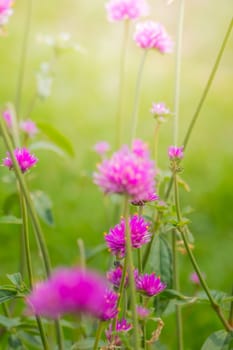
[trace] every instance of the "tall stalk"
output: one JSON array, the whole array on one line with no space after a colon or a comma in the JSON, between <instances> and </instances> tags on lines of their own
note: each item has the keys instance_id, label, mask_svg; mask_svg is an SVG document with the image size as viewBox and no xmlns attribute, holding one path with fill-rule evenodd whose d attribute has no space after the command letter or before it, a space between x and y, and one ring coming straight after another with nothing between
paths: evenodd
<instances>
[{"instance_id":1,"label":"tall stalk","mask_svg":"<svg viewBox=\"0 0 233 350\"><path fill-rule=\"evenodd\" d=\"M136 291L134 275L134 267L132 249L130 230L129 223L129 200L128 196L125 196L124 209L125 228L126 250L126 258L128 270L129 277L129 281L131 308L132 314L133 330L134 348L135 350L139 350L140 348L139 330L138 327L138 318L136 308Z\"/></svg>"},{"instance_id":2,"label":"tall stalk","mask_svg":"<svg viewBox=\"0 0 233 350\"><path fill-rule=\"evenodd\" d=\"M137 77L136 88L135 90L134 103L132 115L131 126L131 143L132 143L136 135L138 119L138 113L140 97L141 88L142 80L142 75L148 50L144 50L142 56L141 60Z\"/></svg>"},{"instance_id":3,"label":"tall stalk","mask_svg":"<svg viewBox=\"0 0 233 350\"><path fill-rule=\"evenodd\" d=\"M23 38L21 51L21 55L19 64L19 68L17 84L16 91L15 100L15 104L17 119L19 119L21 103L21 98L23 87L25 72L26 63L28 50L28 46L30 30L31 21L32 7L32 0L27 0L27 5L24 24L23 33Z\"/></svg>"},{"instance_id":4,"label":"tall stalk","mask_svg":"<svg viewBox=\"0 0 233 350\"><path fill-rule=\"evenodd\" d=\"M14 150L12 143L8 134L6 128L4 121L0 117L0 129L3 140L11 158L12 159L14 171L20 187L20 189L24 198L31 217L35 234L39 247L42 257L45 269L46 275L48 278L51 273L51 266L49 254L47 248L42 230L40 224L39 220L30 195L27 185L19 167L17 160L15 159ZM62 334L60 324L58 319L55 323L58 345L58 350L64 350L63 345Z\"/></svg>"},{"instance_id":5,"label":"tall stalk","mask_svg":"<svg viewBox=\"0 0 233 350\"><path fill-rule=\"evenodd\" d=\"M130 22L126 19L124 22L124 30L122 43L121 54L120 62L119 81L119 85L118 100L116 118L116 147L119 148L122 142L123 136L123 128L124 106L125 86L126 68L126 64L127 50L129 35Z\"/></svg>"}]
</instances>

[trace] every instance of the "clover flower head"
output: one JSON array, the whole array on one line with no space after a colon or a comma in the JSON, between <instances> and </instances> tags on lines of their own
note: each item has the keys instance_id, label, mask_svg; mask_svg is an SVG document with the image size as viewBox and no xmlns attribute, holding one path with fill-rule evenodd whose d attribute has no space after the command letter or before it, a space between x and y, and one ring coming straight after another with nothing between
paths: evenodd
<instances>
[{"instance_id":1,"label":"clover flower head","mask_svg":"<svg viewBox=\"0 0 233 350\"><path fill-rule=\"evenodd\" d=\"M155 49L159 51L161 53L168 53L172 52L173 45L173 41L167 33L164 27L159 23L152 21L147 21L139 23L136 26L136 30L134 35L134 39L137 45L142 48L145 49Z\"/></svg>"},{"instance_id":2,"label":"clover flower head","mask_svg":"<svg viewBox=\"0 0 233 350\"><path fill-rule=\"evenodd\" d=\"M121 344L121 340L119 336L118 335L114 335L113 337L112 325L110 324L108 328L105 332L106 336L106 337L111 344L111 345L120 346ZM118 320L117 319L116 326L116 333L128 332L128 331L132 329L132 324L127 322L127 320L123 318L124 319Z\"/></svg>"},{"instance_id":3,"label":"clover flower head","mask_svg":"<svg viewBox=\"0 0 233 350\"><path fill-rule=\"evenodd\" d=\"M108 20L111 22L115 22L125 20L134 20L138 18L143 16L147 16L149 12L149 7L146 1L147 0L110 0L106 5L107 14L108 16Z\"/></svg>"},{"instance_id":4,"label":"clover flower head","mask_svg":"<svg viewBox=\"0 0 233 350\"><path fill-rule=\"evenodd\" d=\"M104 141L99 141L101 142L96 143L93 148L95 152L99 154L100 156L104 156L110 149L110 146L108 142Z\"/></svg>"},{"instance_id":5,"label":"clover flower head","mask_svg":"<svg viewBox=\"0 0 233 350\"><path fill-rule=\"evenodd\" d=\"M8 109L7 109L2 112L2 116L6 123L8 128L11 128L12 126L12 115L10 110Z\"/></svg>"},{"instance_id":6,"label":"clover flower head","mask_svg":"<svg viewBox=\"0 0 233 350\"><path fill-rule=\"evenodd\" d=\"M168 150L168 153L170 160L181 160L184 156L184 146L179 147L175 146L170 146Z\"/></svg>"},{"instance_id":7,"label":"clover flower head","mask_svg":"<svg viewBox=\"0 0 233 350\"><path fill-rule=\"evenodd\" d=\"M152 274L139 274L137 278L136 279L136 287L139 292L141 292L145 295L150 297L156 295L160 293L166 288L166 284L161 281L160 278L155 275L155 273L150 273Z\"/></svg>"},{"instance_id":8,"label":"clover flower head","mask_svg":"<svg viewBox=\"0 0 233 350\"><path fill-rule=\"evenodd\" d=\"M140 319L144 319L148 317L150 315L151 311L148 309L142 306L138 305L136 309L138 315Z\"/></svg>"},{"instance_id":9,"label":"clover flower head","mask_svg":"<svg viewBox=\"0 0 233 350\"><path fill-rule=\"evenodd\" d=\"M125 256L126 250L125 229L126 230L125 220L126 219L122 218L120 223L114 227L110 229L109 233L105 235L105 240L108 247L112 254L116 255L117 257L122 258ZM131 243L133 248L139 248L143 245L149 242L151 238L151 235L149 231L150 223L144 220L144 218L135 214L129 219L129 223L131 239Z\"/></svg>"},{"instance_id":10,"label":"clover flower head","mask_svg":"<svg viewBox=\"0 0 233 350\"><path fill-rule=\"evenodd\" d=\"M119 295L110 289L106 289L104 296L104 304L100 312L99 317L102 321L106 321L115 318L118 313L117 304L119 296Z\"/></svg>"},{"instance_id":11,"label":"clover flower head","mask_svg":"<svg viewBox=\"0 0 233 350\"><path fill-rule=\"evenodd\" d=\"M14 151L14 155L22 172L23 173L24 173L34 166L38 161L38 159L32 154L30 152L27 148L16 148ZM7 167L11 170L13 167L13 162L9 153L8 151L7 153L7 157L3 159L3 165Z\"/></svg>"},{"instance_id":12,"label":"clover flower head","mask_svg":"<svg viewBox=\"0 0 233 350\"><path fill-rule=\"evenodd\" d=\"M24 131L29 137L33 137L34 136L38 133L38 129L36 125L33 121L28 119L29 120L25 120L20 123L20 129Z\"/></svg>"},{"instance_id":13,"label":"clover flower head","mask_svg":"<svg viewBox=\"0 0 233 350\"><path fill-rule=\"evenodd\" d=\"M158 121L162 122L165 121L165 117L169 115L170 113L170 111L165 104L166 103L161 102L157 102L159 103L152 103L152 107L150 111L155 118L159 120Z\"/></svg>"},{"instance_id":14,"label":"clover flower head","mask_svg":"<svg viewBox=\"0 0 233 350\"><path fill-rule=\"evenodd\" d=\"M107 272L107 278L108 280L114 287L119 288L120 286L122 275L122 268L121 266L117 266L115 269L111 269L111 270ZM124 285L126 287L128 284L128 276L126 273L126 277Z\"/></svg>"},{"instance_id":15,"label":"clover flower head","mask_svg":"<svg viewBox=\"0 0 233 350\"><path fill-rule=\"evenodd\" d=\"M123 146L120 150L114 153L111 158L103 160L97 167L98 171L94 173L94 183L98 185L103 192L107 194L113 193L126 195L133 201L141 201L148 197L149 193L154 193L155 187L155 178L156 172L154 163L147 154L138 156L138 152L132 151L127 146Z\"/></svg>"},{"instance_id":16,"label":"clover flower head","mask_svg":"<svg viewBox=\"0 0 233 350\"><path fill-rule=\"evenodd\" d=\"M0 27L6 25L8 21L10 16L11 16L13 12L12 7L13 1L11 0L0 0Z\"/></svg>"},{"instance_id":17,"label":"clover flower head","mask_svg":"<svg viewBox=\"0 0 233 350\"><path fill-rule=\"evenodd\" d=\"M54 271L47 281L38 283L33 289L30 295L26 298L27 308L27 313L32 314L39 315L50 318L55 319L64 314L86 314L98 318L101 312L105 307L106 302L105 297L105 293L107 286L107 280L95 272L88 270L84 270L80 268L63 268Z\"/></svg>"}]
</instances>

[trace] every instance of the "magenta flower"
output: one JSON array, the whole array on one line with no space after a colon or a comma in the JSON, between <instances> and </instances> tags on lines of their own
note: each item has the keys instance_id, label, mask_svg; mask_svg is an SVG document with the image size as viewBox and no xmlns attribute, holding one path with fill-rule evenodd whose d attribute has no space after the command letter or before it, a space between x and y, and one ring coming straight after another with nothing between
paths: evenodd
<instances>
[{"instance_id":1,"label":"magenta flower","mask_svg":"<svg viewBox=\"0 0 233 350\"><path fill-rule=\"evenodd\" d=\"M97 167L99 171L94 173L94 183L98 185L105 194L109 193L124 194L129 196L132 201L141 201L148 197L149 194L154 193L155 185L155 176L156 174L154 162L147 156L141 156L130 150L127 146L123 146L119 151L115 152L110 159L104 159Z\"/></svg>"},{"instance_id":2,"label":"magenta flower","mask_svg":"<svg viewBox=\"0 0 233 350\"><path fill-rule=\"evenodd\" d=\"M160 293L166 288L166 284L162 282L161 283L160 277L157 277L154 272L150 274L139 274L137 278L136 279L136 287L138 291L148 296L152 296L156 295Z\"/></svg>"},{"instance_id":3,"label":"magenta flower","mask_svg":"<svg viewBox=\"0 0 233 350\"><path fill-rule=\"evenodd\" d=\"M5 25L8 21L9 17L12 15L13 11L11 7L12 7L13 1L11 0L0 0L0 27Z\"/></svg>"},{"instance_id":4,"label":"magenta flower","mask_svg":"<svg viewBox=\"0 0 233 350\"><path fill-rule=\"evenodd\" d=\"M109 233L105 235L105 240L108 247L111 253L122 259L125 255L126 250L125 229L125 221L123 217L121 222L114 227L110 229ZM149 232L150 223L144 220L144 218L139 216L136 214L130 218L129 222L131 239L132 247L135 248L139 248L143 245L149 242L151 238L151 234Z\"/></svg>"},{"instance_id":5,"label":"magenta flower","mask_svg":"<svg viewBox=\"0 0 233 350\"><path fill-rule=\"evenodd\" d=\"M155 118L159 120L158 121L162 122L165 121L165 117L169 115L170 114L170 110L166 107L165 103L161 102L157 103L152 103L152 107L150 111Z\"/></svg>"},{"instance_id":6,"label":"magenta flower","mask_svg":"<svg viewBox=\"0 0 233 350\"><path fill-rule=\"evenodd\" d=\"M119 288L121 283L122 273L122 268L121 266L117 266L116 268L111 270L107 272L107 278L110 283L113 284L114 287ZM126 287L128 284L128 276L126 273L126 277L124 285Z\"/></svg>"},{"instance_id":7,"label":"magenta flower","mask_svg":"<svg viewBox=\"0 0 233 350\"><path fill-rule=\"evenodd\" d=\"M120 21L125 20L134 20L142 16L147 16L149 12L149 8L147 2L144 0L111 0L106 4L106 8L108 16L108 20L112 22Z\"/></svg>"},{"instance_id":8,"label":"magenta flower","mask_svg":"<svg viewBox=\"0 0 233 350\"><path fill-rule=\"evenodd\" d=\"M132 201L131 203L136 206L142 206L149 202L151 202L155 201L159 199L159 196L155 193L152 193L148 194L147 198L143 199L145 200L139 201Z\"/></svg>"},{"instance_id":9,"label":"magenta flower","mask_svg":"<svg viewBox=\"0 0 233 350\"><path fill-rule=\"evenodd\" d=\"M29 137L33 137L34 136L38 133L38 129L36 125L33 121L29 120L25 120L20 123L20 129L24 131Z\"/></svg>"},{"instance_id":10,"label":"magenta flower","mask_svg":"<svg viewBox=\"0 0 233 350\"><path fill-rule=\"evenodd\" d=\"M107 152L110 150L110 146L108 142L104 141L99 141L101 142L96 143L93 148L95 152L99 154L100 156L104 156L106 153Z\"/></svg>"},{"instance_id":11,"label":"magenta flower","mask_svg":"<svg viewBox=\"0 0 233 350\"><path fill-rule=\"evenodd\" d=\"M109 289L108 288L105 292L104 297L104 304L100 311L100 313L98 317L99 318L103 321L106 321L115 318L118 313L117 305L118 299L119 298L118 294L113 291Z\"/></svg>"},{"instance_id":12,"label":"magenta flower","mask_svg":"<svg viewBox=\"0 0 233 350\"><path fill-rule=\"evenodd\" d=\"M138 305L136 309L138 315L140 319L144 319L148 317L150 315L151 311L148 309L142 306Z\"/></svg>"},{"instance_id":13,"label":"magenta flower","mask_svg":"<svg viewBox=\"0 0 233 350\"><path fill-rule=\"evenodd\" d=\"M170 160L181 160L184 156L184 151L183 153L184 148L183 146L179 147L175 146L170 146L168 150L168 153Z\"/></svg>"},{"instance_id":14,"label":"magenta flower","mask_svg":"<svg viewBox=\"0 0 233 350\"><path fill-rule=\"evenodd\" d=\"M6 123L9 129L10 128L12 127L12 116L10 110L7 109L2 112L2 116Z\"/></svg>"},{"instance_id":15,"label":"magenta flower","mask_svg":"<svg viewBox=\"0 0 233 350\"><path fill-rule=\"evenodd\" d=\"M190 274L190 281L195 284L198 285L200 285L200 281L199 277L196 272L194 272ZM204 273L202 273L202 276L205 280L205 276L206 277Z\"/></svg>"},{"instance_id":16,"label":"magenta flower","mask_svg":"<svg viewBox=\"0 0 233 350\"><path fill-rule=\"evenodd\" d=\"M106 337L111 344L112 345L116 346L120 346L121 344L121 340L119 336L118 335L114 335L113 337L112 325L110 324L108 329L105 331ZM122 320L117 320L116 327L116 332L119 333L123 332L127 332L132 329L132 324L128 323L127 324L127 320L123 318Z\"/></svg>"},{"instance_id":17,"label":"magenta flower","mask_svg":"<svg viewBox=\"0 0 233 350\"><path fill-rule=\"evenodd\" d=\"M143 142L142 140L138 139L137 139L133 141L132 148L132 152L137 156L143 158L149 158L149 149L148 144Z\"/></svg>"},{"instance_id":18,"label":"magenta flower","mask_svg":"<svg viewBox=\"0 0 233 350\"><path fill-rule=\"evenodd\" d=\"M95 272L81 269L82 268L62 268L53 273L48 280L37 284L33 289L30 295L26 299L28 313L56 319L61 315L72 313L73 314L78 314L82 313L90 315L94 317L100 317L100 315L106 307L106 301L105 294L107 286L106 280L101 276Z\"/></svg>"},{"instance_id":19,"label":"magenta flower","mask_svg":"<svg viewBox=\"0 0 233 350\"><path fill-rule=\"evenodd\" d=\"M145 21L147 22L138 23L136 26L136 30L134 35L134 39L138 46L144 49L156 49L161 53L168 53L172 52L173 44L173 43L170 37L167 33L163 26L159 23L158 23L151 21Z\"/></svg>"},{"instance_id":20,"label":"magenta flower","mask_svg":"<svg viewBox=\"0 0 233 350\"><path fill-rule=\"evenodd\" d=\"M22 172L23 173L24 173L35 165L38 161L38 160L34 155L30 153L28 149L24 148L16 148L14 151L14 155ZM3 165L7 167L11 170L13 167L13 162L10 156L9 152L7 152L7 157L3 159Z\"/></svg>"}]
</instances>

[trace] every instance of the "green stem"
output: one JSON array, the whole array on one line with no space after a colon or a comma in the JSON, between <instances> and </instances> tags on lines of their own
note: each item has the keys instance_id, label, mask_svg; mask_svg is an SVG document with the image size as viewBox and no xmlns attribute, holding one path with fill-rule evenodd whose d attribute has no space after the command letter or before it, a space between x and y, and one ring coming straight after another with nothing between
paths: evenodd
<instances>
[{"instance_id":1,"label":"green stem","mask_svg":"<svg viewBox=\"0 0 233 350\"><path fill-rule=\"evenodd\" d=\"M186 149L192 132L195 124L200 114L200 112L207 96L214 79L218 68L225 49L228 40L230 36L233 24L233 20L232 18L229 25L225 36L219 51L218 53L213 67L206 85L202 95L195 112L192 118L189 126L183 141L184 149ZM171 178L167 190L165 194L165 200L167 200L170 194L172 188L173 178Z\"/></svg>"},{"instance_id":2,"label":"green stem","mask_svg":"<svg viewBox=\"0 0 233 350\"><path fill-rule=\"evenodd\" d=\"M80 261L80 265L83 270L87 269L86 268L86 263L85 250L84 243L82 239L78 239L77 242L77 244L79 249Z\"/></svg>"},{"instance_id":3,"label":"green stem","mask_svg":"<svg viewBox=\"0 0 233 350\"><path fill-rule=\"evenodd\" d=\"M136 87L135 91L134 104L132 116L131 129L131 141L132 143L136 135L138 119L138 113L140 97L141 87L142 79L142 75L145 62L148 50L144 50L143 53L140 64L137 78Z\"/></svg>"},{"instance_id":4,"label":"green stem","mask_svg":"<svg viewBox=\"0 0 233 350\"><path fill-rule=\"evenodd\" d=\"M155 218L154 231L151 240L146 246L146 249L143 258L142 266L143 270L144 270L148 260L154 240L156 235L156 231L157 231L160 225L161 220L160 220L162 215L160 211L158 214L157 212L157 217Z\"/></svg>"},{"instance_id":5,"label":"green stem","mask_svg":"<svg viewBox=\"0 0 233 350\"><path fill-rule=\"evenodd\" d=\"M154 136L154 158L156 165L157 168L158 166L158 145L159 135L160 125L162 125L158 122L157 122L155 127Z\"/></svg>"},{"instance_id":6,"label":"green stem","mask_svg":"<svg viewBox=\"0 0 233 350\"><path fill-rule=\"evenodd\" d=\"M180 291L179 282L179 273L178 266L176 244L176 234L175 230L173 230L172 241L173 262L173 274L174 282L173 282L175 290ZM177 340L178 350L183 350L183 331L182 320L181 307L178 305L176 305L176 322ZM174 171L175 184L174 188L175 192L175 203L178 222L182 221L181 220L180 207L178 192L178 186L176 174Z\"/></svg>"},{"instance_id":7,"label":"green stem","mask_svg":"<svg viewBox=\"0 0 233 350\"><path fill-rule=\"evenodd\" d=\"M98 344L101 337L102 332L104 327L104 322L100 321L99 322L96 334L95 341L93 348L93 350L97 350L98 348Z\"/></svg>"},{"instance_id":8,"label":"green stem","mask_svg":"<svg viewBox=\"0 0 233 350\"><path fill-rule=\"evenodd\" d=\"M175 72L174 103L174 113L173 134L173 141L174 145L177 145L178 140L179 124L179 116L180 94L180 87L181 73L180 75L181 68L181 64L182 42L183 26L184 18L184 0L180 0L179 7L179 14L176 39L177 37L176 44L175 68Z\"/></svg>"},{"instance_id":9,"label":"green stem","mask_svg":"<svg viewBox=\"0 0 233 350\"><path fill-rule=\"evenodd\" d=\"M127 20L124 21L124 31L122 43L121 54L120 64L119 81L119 85L118 100L116 118L116 146L118 149L122 141L122 137L123 129L122 131L123 121L124 102L125 90L125 84L126 68L126 64L127 50L129 35L130 22Z\"/></svg>"},{"instance_id":10,"label":"green stem","mask_svg":"<svg viewBox=\"0 0 233 350\"><path fill-rule=\"evenodd\" d=\"M206 293L212 307L216 313L227 331L232 331L233 329L228 323L225 318L220 307L214 299L211 294L208 286L202 274L195 258L189 246L186 236L185 228L181 226L178 225L177 228L179 231L181 235L187 252L194 269L198 276L201 284L203 288ZM179 203L179 199L178 184L177 177L178 176L174 175L175 195L175 200L178 220L181 221L181 216Z\"/></svg>"},{"instance_id":11,"label":"green stem","mask_svg":"<svg viewBox=\"0 0 233 350\"><path fill-rule=\"evenodd\" d=\"M134 269L133 258L131 240L130 230L129 223L129 209L128 196L125 196L124 209L125 228L126 248L126 258L128 266L129 280L129 284L131 301L130 306L131 304L132 318L134 337L134 348L135 350L139 350L140 348L140 343L138 325L138 320L136 308L136 291L134 275Z\"/></svg>"},{"instance_id":12,"label":"green stem","mask_svg":"<svg viewBox=\"0 0 233 350\"><path fill-rule=\"evenodd\" d=\"M122 272L121 280L119 290L119 296L117 301L117 305L116 307L118 311L120 308L121 303L123 298L125 283L127 268L127 264L126 259L125 259ZM116 330L117 322L118 317L116 316L113 321L113 330Z\"/></svg>"},{"instance_id":13,"label":"green stem","mask_svg":"<svg viewBox=\"0 0 233 350\"><path fill-rule=\"evenodd\" d=\"M55 320L54 323L55 325L56 337L58 345L58 349L60 350L64 350L63 334L61 325L59 320Z\"/></svg>"},{"instance_id":14,"label":"green stem","mask_svg":"<svg viewBox=\"0 0 233 350\"><path fill-rule=\"evenodd\" d=\"M200 113L201 109L209 91L215 76L221 59L224 51L231 32L233 24L233 19L231 19L230 23L219 51L217 57L210 75L208 80L201 98L196 110L194 114L189 127L186 134L183 142L184 148L185 150L186 148L191 134L198 117Z\"/></svg>"},{"instance_id":15,"label":"green stem","mask_svg":"<svg viewBox=\"0 0 233 350\"><path fill-rule=\"evenodd\" d=\"M3 138L5 145L9 153L12 160L15 174L19 184L26 203L29 210L33 225L35 233L39 246L43 260L44 265L47 277L49 277L51 273L51 265L49 256L47 248L45 242L43 234L38 217L31 199L30 194L23 176L14 155L14 150L10 139L6 130L5 123L0 119L0 126L1 134ZM60 327L56 326L58 339L59 350L63 350L63 347L61 343L62 335ZM55 322L59 325L59 320Z\"/></svg>"},{"instance_id":16,"label":"green stem","mask_svg":"<svg viewBox=\"0 0 233 350\"><path fill-rule=\"evenodd\" d=\"M229 317L228 321L231 327L233 327L233 302L232 300L230 307ZM232 291L231 295L233 296L233 288L232 286Z\"/></svg>"},{"instance_id":17,"label":"green stem","mask_svg":"<svg viewBox=\"0 0 233 350\"><path fill-rule=\"evenodd\" d=\"M27 266L29 285L30 289L32 289L33 285L33 277L32 266L30 249L29 236L29 227L27 209L27 208L25 200L20 191L20 197L22 214L23 224L23 234L24 250L26 258L26 268ZM49 350L49 347L43 326L43 325L39 316L36 316L37 325L39 330L40 335L44 350Z\"/></svg>"},{"instance_id":18,"label":"green stem","mask_svg":"<svg viewBox=\"0 0 233 350\"><path fill-rule=\"evenodd\" d=\"M28 0L28 5L26 11L26 15L25 24L23 32L23 37L22 48L19 66L19 73L18 77L16 93L15 100L15 105L17 117L19 119L20 110L21 98L23 86L25 72L26 62L27 57L28 45L30 30L31 19L32 9L32 0Z\"/></svg>"}]
</instances>

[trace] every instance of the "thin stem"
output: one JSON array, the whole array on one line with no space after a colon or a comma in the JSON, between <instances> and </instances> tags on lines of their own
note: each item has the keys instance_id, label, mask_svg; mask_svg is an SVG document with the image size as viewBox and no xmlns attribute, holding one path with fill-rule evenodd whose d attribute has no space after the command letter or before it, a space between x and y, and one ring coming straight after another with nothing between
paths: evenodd
<instances>
[{"instance_id":1,"label":"thin stem","mask_svg":"<svg viewBox=\"0 0 233 350\"><path fill-rule=\"evenodd\" d=\"M126 259L125 259L122 272L121 280L119 290L119 296L117 302L117 306L115 307L119 310L123 297L124 291L125 283L127 268L127 264ZM116 330L117 322L117 316L116 316L113 321L113 330Z\"/></svg>"},{"instance_id":2,"label":"thin stem","mask_svg":"<svg viewBox=\"0 0 233 350\"><path fill-rule=\"evenodd\" d=\"M131 141L132 143L136 135L138 119L138 113L140 97L141 87L142 79L142 75L145 62L148 50L145 50L142 55L137 78L136 86L134 100L134 104L132 116L131 129Z\"/></svg>"},{"instance_id":3,"label":"thin stem","mask_svg":"<svg viewBox=\"0 0 233 350\"><path fill-rule=\"evenodd\" d=\"M131 301L130 306L131 304L132 318L133 323L134 341L134 348L135 350L139 350L140 348L140 343L138 327L138 320L136 308L136 291L134 275L134 269L133 258L131 240L129 222L129 209L128 196L125 196L124 209L125 228L126 248L126 253L128 266L129 280L129 284Z\"/></svg>"},{"instance_id":4,"label":"thin stem","mask_svg":"<svg viewBox=\"0 0 233 350\"><path fill-rule=\"evenodd\" d=\"M198 276L201 284L203 288L206 293L212 307L217 314L222 323L227 331L232 331L233 329L228 323L225 318L220 307L216 302L212 296L210 292L209 288L202 274L195 258L189 246L186 236L186 232L184 227L178 225L177 228L179 231L181 235L187 252L194 269ZM179 199L178 184L177 177L175 174L174 178L175 190L175 200L178 220L181 221L181 216L180 212Z\"/></svg>"},{"instance_id":5,"label":"thin stem","mask_svg":"<svg viewBox=\"0 0 233 350\"><path fill-rule=\"evenodd\" d=\"M201 109L209 91L215 76L221 59L224 51L231 32L233 24L233 20L232 18L229 25L225 36L219 51L215 62L208 80L201 98L196 110L194 114L188 129L183 142L184 148L185 150L186 148L191 134L198 117L200 113Z\"/></svg>"},{"instance_id":6,"label":"thin stem","mask_svg":"<svg viewBox=\"0 0 233 350\"><path fill-rule=\"evenodd\" d=\"M98 344L101 337L102 332L104 327L104 322L100 321L99 322L96 334L95 341L93 348L93 350L97 350L98 348Z\"/></svg>"},{"instance_id":7,"label":"thin stem","mask_svg":"<svg viewBox=\"0 0 233 350\"><path fill-rule=\"evenodd\" d=\"M213 67L208 80L197 107L195 112L192 118L189 126L183 141L184 149L186 149L192 132L196 122L200 114L201 110L209 91L215 77L218 68L225 49L228 40L230 36L233 24L233 19L231 20L224 38L222 44L218 53ZM167 190L165 194L165 200L167 200L170 194L172 188L173 178L171 178Z\"/></svg>"},{"instance_id":8,"label":"thin stem","mask_svg":"<svg viewBox=\"0 0 233 350\"><path fill-rule=\"evenodd\" d=\"M154 158L157 168L158 166L158 145L159 135L160 125L162 125L158 122L156 122L156 124L154 134Z\"/></svg>"},{"instance_id":9,"label":"thin stem","mask_svg":"<svg viewBox=\"0 0 233 350\"><path fill-rule=\"evenodd\" d=\"M27 0L27 5L25 23L23 34L23 38L21 55L20 59L19 68L19 72L17 84L16 94L15 99L15 103L17 118L19 119L20 110L21 98L23 86L25 72L26 62L27 57L28 45L30 30L31 19L32 9L32 0Z\"/></svg>"},{"instance_id":10,"label":"thin stem","mask_svg":"<svg viewBox=\"0 0 233 350\"><path fill-rule=\"evenodd\" d=\"M84 271L86 268L86 261L85 252L84 243L82 239L78 239L77 241L78 249L79 247L80 261L80 265Z\"/></svg>"},{"instance_id":11,"label":"thin stem","mask_svg":"<svg viewBox=\"0 0 233 350\"><path fill-rule=\"evenodd\" d=\"M233 327L233 302L232 300L230 307L229 317L228 321L231 327ZM233 288L232 286L232 291L231 295L233 296Z\"/></svg>"},{"instance_id":12,"label":"thin stem","mask_svg":"<svg viewBox=\"0 0 233 350\"><path fill-rule=\"evenodd\" d=\"M125 84L126 68L126 64L127 50L129 35L130 22L127 20L124 21L124 31L122 43L121 54L120 64L119 81L119 85L118 100L116 118L116 146L118 149L122 141L122 135L123 129L122 131L123 121L124 102L125 90Z\"/></svg>"},{"instance_id":13,"label":"thin stem","mask_svg":"<svg viewBox=\"0 0 233 350\"><path fill-rule=\"evenodd\" d=\"M172 240L173 264L173 275L174 279L173 283L174 285L174 289L178 291L180 290L179 283L179 274L177 257L176 242L176 233L173 229ZM178 349L181 350L183 349L183 333L182 320L181 307L178 305L176 305L176 323L177 339ZM177 217L178 222L182 221L181 220L180 206L178 192L178 186L176 174L174 171L175 184L174 188L175 192L175 202Z\"/></svg>"},{"instance_id":14,"label":"thin stem","mask_svg":"<svg viewBox=\"0 0 233 350\"><path fill-rule=\"evenodd\" d=\"M43 259L43 261L47 277L49 277L51 273L51 265L49 256L47 248L41 228L39 220L33 204L31 199L30 194L23 176L14 155L14 150L10 139L6 130L5 124L0 117L0 126L1 134L3 138L5 145L9 153L12 160L15 174L19 184L26 203L29 210L30 214L32 220L35 233ZM59 319L55 322L56 324L57 334L59 350L63 350L63 346L61 342L62 336L61 330L59 324Z\"/></svg>"},{"instance_id":15,"label":"thin stem","mask_svg":"<svg viewBox=\"0 0 233 350\"><path fill-rule=\"evenodd\" d=\"M64 350L63 334L61 325L59 320L55 320L54 322L55 326L56 336L58 345L58 349L60 350Z\"/></svg>"},{"instance_id":16,"label":"thin stem","mask_svg":"<svg viewBox=\"0 0 233 350\"><path fill-rule=\"evenodd\" d=\"M146 246L146 249L143 258L142 266L143 270L144 270L148 260L154 240L156 235L156 231L157 231L160 225L161 213L162 212L158 212L157 215L156 219L155 217L154 231L151 240Z\"/></svg>"},{"instance_id":17,"label":"thin stem","mask_svg":"<svg viewBox=\"0 0 233 350\"><path fill-rule=\"evenodd\" d=\"M179 5L179 14L176 39L177 38L176 42L175 71L175 76L174 97L174 113L173 134L173 141L174 145L177 145L178 140L179 124L179 116L180 94L180 86L181 75L180 73L181 69L181 65L182 43L183 26L184 18L184 0L180 0Z\"/></svg>"}]
</instances>

